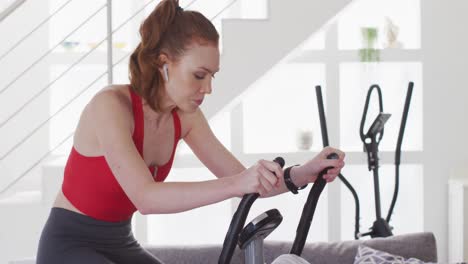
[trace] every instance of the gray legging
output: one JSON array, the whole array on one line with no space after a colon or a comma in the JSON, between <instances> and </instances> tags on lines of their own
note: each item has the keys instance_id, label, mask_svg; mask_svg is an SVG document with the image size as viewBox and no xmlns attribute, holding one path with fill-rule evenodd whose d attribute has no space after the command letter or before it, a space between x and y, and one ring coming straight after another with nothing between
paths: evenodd
<instances>
[{"instance_id":1,"label":"gray legging","mask_svg":"<svg viewBox=\"0 0 468 264\"><path fill-rule=\"evenodd\" d=\"M48 219L42 232L39 244L37 259L37 264L82 263L92 264L119 263L123 263L162 264L163 263L140 246L133 236L131 229L131 220L116 223L97 220L87 216L61 208L52 208Z\"/></svg>"},{"instance_id":2,"label":"gray legging","mask_svg":"<svg viewBox=\"0 0 468 264\"><path fill-rule=\"evenodd\" d=\"M37 259L37 264L80 264L84 263L89 264L107 264L111 263L120 264L130 263L147 264L161 264L163 263L140 246L133 236L131 229L131 220L116 223L97 220L81 214L61 208L53 207L40 237ZM273 262L273 264L308 264L308 262L294 255L282 255Z\"/></svg>"}]
</instances>

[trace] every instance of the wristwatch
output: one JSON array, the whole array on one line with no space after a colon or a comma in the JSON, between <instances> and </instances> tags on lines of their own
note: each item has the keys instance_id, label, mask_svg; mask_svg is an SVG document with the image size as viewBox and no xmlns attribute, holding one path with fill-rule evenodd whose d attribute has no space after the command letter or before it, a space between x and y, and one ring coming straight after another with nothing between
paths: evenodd
<instances>
[{"instance_id":1,"label":"wristwatch","mask_svg":"<svg viewBox=\"0 0 468 264\"><path fill-rule=\"evenodd\" d=\"M298 166L300 165L298 163L297 165L291 166L285 169L284 174L284 178L285 184L288 190L292 192L294 194L298 194L298 190L301 190L307 187L308 184L305 185L301 187L297 187L293 182L290 176L290 171L293 167Z\"/></svg>"}]
</instances>

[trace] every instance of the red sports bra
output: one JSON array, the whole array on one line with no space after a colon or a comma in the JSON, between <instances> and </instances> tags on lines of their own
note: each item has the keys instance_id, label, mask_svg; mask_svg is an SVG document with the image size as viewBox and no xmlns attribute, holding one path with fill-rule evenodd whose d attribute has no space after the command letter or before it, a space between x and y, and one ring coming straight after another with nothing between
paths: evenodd
<instances>
[{"instance_id":1,"label":"red sports bra","mask_svg":"<svg viewBox=\"0 0 468 264\"><path fill-rule=\"evenodd\" d=\"M128 220L137 209L127 196L117 181L105 159L104 156L97 156L89 157L81 155L73 146L64 171L64 178L62 186L62 191L66 198L79 210L85 214L96 219L113 222ZM129 87L130 89L135 126L132 138L140 154L143 159L143 149L144 127L143 111L141 98ZM175 137L173 151L170 160L165 165L158 167L157 175L154 177L155 181L161 182L165 180L171 169L177 144L180 139L181 133L181 127L180 120L175 109L172 113L175 131ZM154 175L155 167L149 167L150 172Z\"/></svg>"}]
</instances>

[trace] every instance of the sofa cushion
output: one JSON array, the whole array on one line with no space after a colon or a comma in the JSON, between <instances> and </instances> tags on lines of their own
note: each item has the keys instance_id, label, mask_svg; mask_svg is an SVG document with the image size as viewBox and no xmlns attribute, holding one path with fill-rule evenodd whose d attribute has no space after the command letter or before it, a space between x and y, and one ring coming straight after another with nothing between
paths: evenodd
<instances>
[{"instance_id":1,"label":"sofa cushion","mask_svg":"<svg viewBox=\"0 0 468 264\"><path fill-rule=\"evenodd\" d=\"M428 263L414 258L406 259L400 256L391 254L386 252L377 250L369 247L360 245L358 248L358 251L355 258L354 264L423 264Z\"/></svg>"}]
</instances>

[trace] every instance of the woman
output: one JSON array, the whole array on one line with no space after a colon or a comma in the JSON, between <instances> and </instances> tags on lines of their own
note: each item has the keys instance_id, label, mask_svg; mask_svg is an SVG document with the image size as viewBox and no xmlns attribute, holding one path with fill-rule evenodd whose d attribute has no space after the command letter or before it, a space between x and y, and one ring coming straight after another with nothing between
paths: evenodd
<instances>
[{"instance_id":1,"label":"woman","mask_svg":"<svg viewBox=\"0 0 468 264\"><path fill-rule=\"evenodd\" d=\"M247 169L216 139L199 107L202 103L205 95L212 92L211 82L219 68L218 34L211 22L198 12L181 10L177 0L163 0L140 27L141 41L130 58L130 85L112 85L97 93L84 109L77 127L72 148L65 170L62 188L57 197L41 236L39 245L37 263L162 263L142 248L134 238L131 231L131 216L137 210L143 214L176 213L211 204L249 193L258 193L263 197L273 196L287 191L281 167L272 161L261 160ZM218 179L200 182L163 182L171 168L176 146L180 139L184 139L199 159L216 175ZM289 189L304 185L315 180L317 174L326 167L332 166L325 178L332 182L344 165L342 151L327 148L306 164L288 169L293 186L289 182ZM326 156L332 152L339 153L340 160L327 160Z\"/></svg>"}]
</instances>

